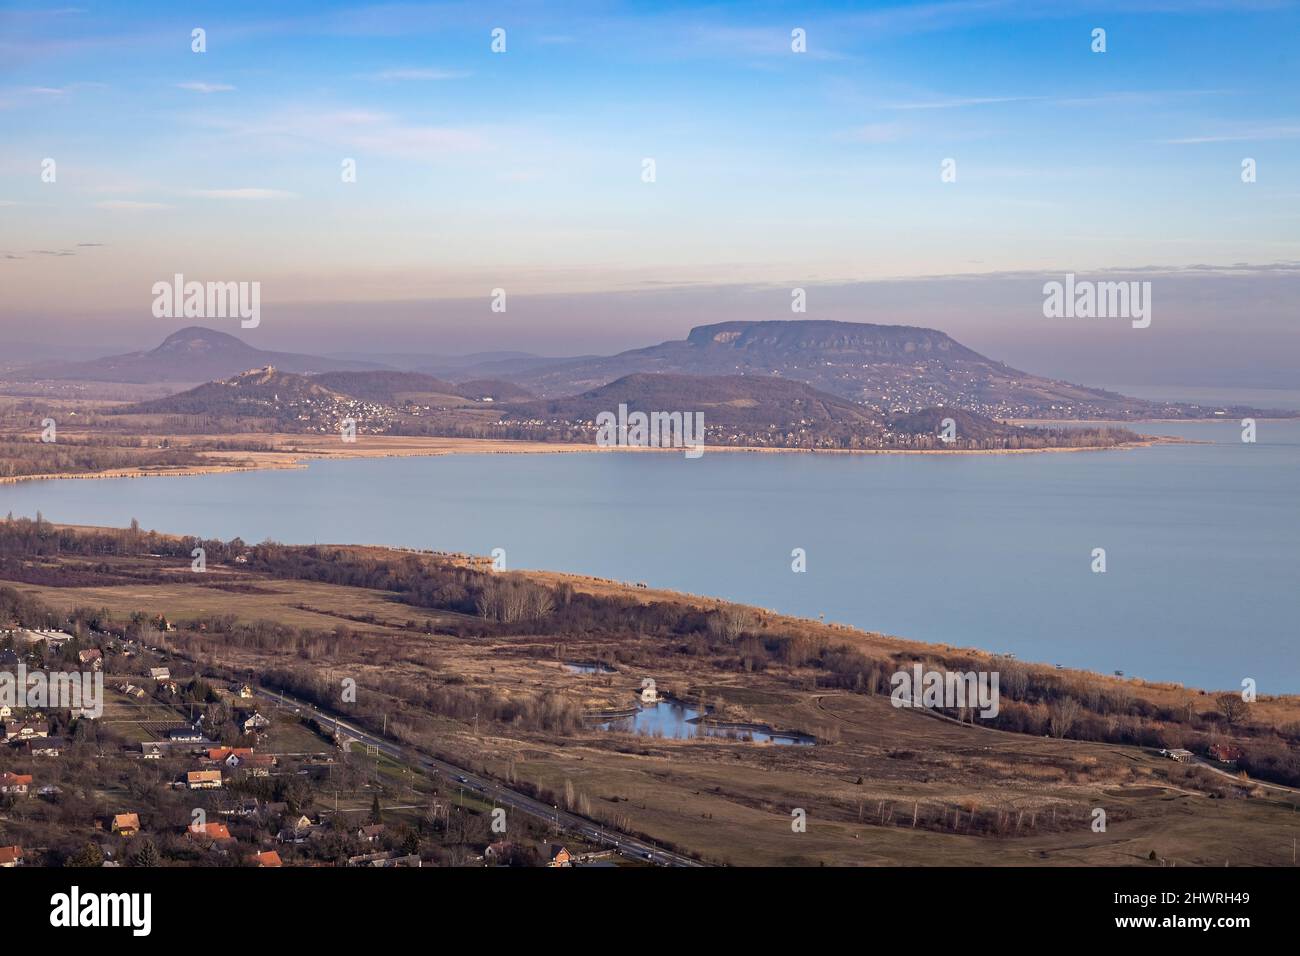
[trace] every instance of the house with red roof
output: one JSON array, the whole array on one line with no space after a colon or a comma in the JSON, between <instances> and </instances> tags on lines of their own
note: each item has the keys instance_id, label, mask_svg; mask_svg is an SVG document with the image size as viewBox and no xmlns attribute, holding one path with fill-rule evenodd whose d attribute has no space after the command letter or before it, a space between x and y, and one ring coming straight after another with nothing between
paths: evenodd
<instances>
[{"instance_id":1,"label":"house with red roof","mask_svg":"<svg viewBox=\"0 0 1300 956\"><path fill-rule=\"evenodd\" d=\"M17 774L7 771L0 775L0 794L11 795L26 795L33 780L32 774Z\"/></svg>"},{"instance_id":2,"label":"house with red roof","mask_svg":"<svg viewBox=\"0 0 1300 956\"><path fill-rule=\"evenodd\" d=\"M233 839L225 823L207 823L202 825L193 825L187 828L186 835L192 841L219 843L231 842Z\"/></svg>"}]
</instances>

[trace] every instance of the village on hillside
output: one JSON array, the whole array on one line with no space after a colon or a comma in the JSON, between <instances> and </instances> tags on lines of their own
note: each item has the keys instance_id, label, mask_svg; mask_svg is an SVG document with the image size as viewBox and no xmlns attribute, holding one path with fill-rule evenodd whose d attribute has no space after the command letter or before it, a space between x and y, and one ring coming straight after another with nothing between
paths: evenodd
<instances>
[{"instance_id":1,"label":"village on hillside","mask_svg":"<svg viewBox=\"0 0 1300 956\"><path fill-rule=\"evenodd\" d=\"M494 832L492 805L454 782L434 779L260 693L247 682L218 679L142 640L140 634L174 628L164 617L138 615L121 631L99 621L72 620L66 629L27 629L11 622L0 628L0 673L32 673L73 669L102 678L101 714L82 708L22 708L0 703L0 868L27 866L111 867L176 865L275 867L565 866L600 863L610 852L564 838L520 814L510 819L508 833Z\"/></svg>"}]
</instances>

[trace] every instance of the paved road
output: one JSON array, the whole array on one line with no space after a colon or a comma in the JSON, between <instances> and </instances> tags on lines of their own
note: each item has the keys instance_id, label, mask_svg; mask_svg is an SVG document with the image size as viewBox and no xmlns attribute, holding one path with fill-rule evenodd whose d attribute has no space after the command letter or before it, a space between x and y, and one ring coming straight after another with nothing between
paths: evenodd
<instances>
[{"instance_id":1,"label":"paved road","mask_svg":"<svg viewBox=\"0 0 1300 956\"><path fill-rule=\"evenodd\" d=\"M306 702L249 681L262 695L296 711L343 729L350 736L401 762L415 764L428 772L444 774L449 785L459 785L483 797L494 799L498 805L518 810L566 832L572 832L615 851L626 858L663 866L702 867L709 865L608 827L601 827L588 820L513 790L448 762L413 751L391 740L368 732ZM144 649L197 663L180 653L142 644Z\"/></svg>"},{"instance_id":2,"label":"paved road","mask_svg":"<svg viewBox=\"0 0 1300 956\"><path fill-rule=\"evenodd\" d=\"M344 721L310 704L269 688L258 686L258 692L267 698L316 719L324 725L334 725L363 744L375 747L379 752L405 763L414 763L425 770L445 776L449 786L459 786L470 792L493 800L499 805L525 813L558 828L615 850L624 857L666 866L699 867L705 864L585 819L503 786L490 779L442 760L424 755Z\"/></svg>"},{"instance_id":3,"label":"paved road","mask_svg":"<svg viewBox=\"0 0 1300 956\"><path fill-rule=\"evenodd\" d=\"M1300 789L1278 784L1264 782L1257 779L1246 777L1244 779L1240 771L1228 771L1204 758L1194 755L1192 763L1209 770L1238 784L1248 784L1293 795L1300 795Z\"/></svg>"}]
</instances>

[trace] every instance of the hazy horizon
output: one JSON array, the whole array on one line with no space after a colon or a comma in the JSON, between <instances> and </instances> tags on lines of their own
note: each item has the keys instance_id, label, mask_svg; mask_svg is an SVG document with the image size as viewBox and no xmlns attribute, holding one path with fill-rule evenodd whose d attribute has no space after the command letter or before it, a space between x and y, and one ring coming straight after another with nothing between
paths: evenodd
<instances>
[{"instance_id":1,"label":"hazy horizon","mask_svg":"<svg viewBox=\"0 0 1300 956\"><path fill-rule=\"evenodd\" d=\"M84 356L147 348L189 321L153 318L150 287L179 273L192 280L260 282L263 318L256 330L208 320L260 348L314 353L526 351L544 355L607 354L681 337L693 326L736 319L826 319L929 326L1016 368L1075 381L1285 388L1300 380L1300 348L1292 331L1300 283L1300 232L1294 34L1300 18L1294 3L1207 4L1188 10L1098 2L1083 12L1014 0L865 7L836 2L750 7L576 2L557 8L284 3L273 11L243 3L178 12L162 4L0 11L0 121L0 267L7 337ZM1154 320L1142 331L1116 321L1044 319L1042 286L1067 274L1151 281ZM807 313L791 315L790 291L807 290ZM509 294L506 313L488 308L494 288ZM1108 31L1104 54L1089 48L1096 28ZM192 51L194 28L206 30L204 52ZM496 28L506 30L504 53L491 50ZM1243 182L1244 160L1257 164L1255 181Z\"/></svg>"},{"instance_id":2,"label":"hazy horizon","mask_svg":"<svg viewBox=\"0 0 1300 956\"><path fill-rule=\"evenodd\" d=\"M1028 372L1086 384L1114 383L1211 387L1288 388L1300 386L1300 347L1293 330L1293 303L1300 298L1300 267L1104 274L1154 281L1159 294L1151 327L1140 331L1109 320L1048 321L1041 318L1041 275L961 276L806 287L809 314L789 313L789 287L752 285L512 298L509 311L482 322L483 302L476 299L367 303L286 303L262 307L275 317L254 329L241 329L238 319L170 319L116 314L93 319L47 316L8 327L14 339L30 349L30 360L88 358L153 348L180 328L197 325L224 331L262 350L363 356L393 353L450 356L511 350L555 357L614 353L683 338L695 326L735 320L853 321L935 328L989 357ZM1244 316L1237 298L1251 298L1252 311ZM954 298L965 303L960 310L949 305Z\"/></svg>"}]
</instances>

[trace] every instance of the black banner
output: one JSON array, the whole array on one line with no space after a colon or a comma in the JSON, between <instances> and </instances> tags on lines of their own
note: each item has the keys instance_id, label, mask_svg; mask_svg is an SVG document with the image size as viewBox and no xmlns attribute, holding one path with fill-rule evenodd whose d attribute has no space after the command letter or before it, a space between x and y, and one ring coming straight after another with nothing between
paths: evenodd
<instances>
[{"instance_id":1,"label":"black banner","mask_svg":"<svg viewBox=\"0 0 1300 956\"><path fill-rule=\"evenodd\" d=\"M254 932L331 945L370 938L379 926L387 933L477 927L497 941L538 938L561 926L625 927L629 933L710 935L721 930L743 936L775 921L793 930L854 924L873 933L895 929L909 934L922 949L945 944L929 932L946 926L968 943L985 933L1045 931L1060 939L1198 934L1223 943L1254 929L1281 931L1290 921L1296 874L1292 869L713 869L683 870L596 868L586 869L332 869L27 869L10 870L0 880L9 914L20 915L24 939L36 933L72 945L102 939L130 945L171 945L207 936L216 925L238 926L241 937ZM729 917L706 929L709 914Z\"/></svg>"}]
</instances>

